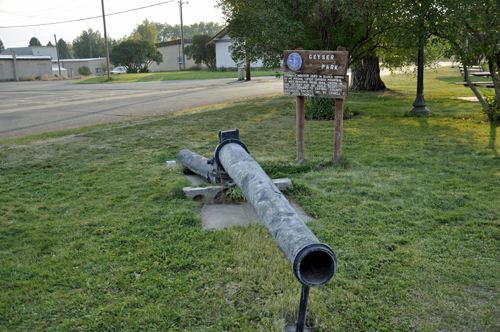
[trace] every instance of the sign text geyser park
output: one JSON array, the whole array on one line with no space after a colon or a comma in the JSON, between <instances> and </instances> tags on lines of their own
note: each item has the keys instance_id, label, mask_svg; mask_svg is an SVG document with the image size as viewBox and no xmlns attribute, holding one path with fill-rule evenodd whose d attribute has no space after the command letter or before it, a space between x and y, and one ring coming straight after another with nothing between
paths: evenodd
<instances>
[{"instance_id":1,"label":"sign text geyser park","mask_svg":"<svg viewBox=\"0 0 500 332\"><path fill-rule=\"evenodd\" d=\"M284 74L284 95L290 95L311 97L334 98L346 99L348 95L348 76L346 76L348 60L348 52L344 51L320 51L298 50L286 50L284 53L284 59L283 70L286 72L294 72L294 74Z\"/></svg>"}]
</instances>

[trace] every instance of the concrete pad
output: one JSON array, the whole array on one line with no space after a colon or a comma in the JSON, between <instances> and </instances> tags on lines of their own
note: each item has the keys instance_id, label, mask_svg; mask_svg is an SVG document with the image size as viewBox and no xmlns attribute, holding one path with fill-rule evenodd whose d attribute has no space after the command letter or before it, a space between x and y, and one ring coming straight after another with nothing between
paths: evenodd
<instances>
[{"instance_id":1,"label":"concrete pad","mask_svg":"<svg viewBox=\"0 0 500 332\"><path fill-rule=\"evenodd\" d=\"M479 102L478 98L476 97L454 97L451 99L457 99L464 100L472 102Z\"/></svg>"},{"instance_id":2,"label":"concrete pad","mask_svg":"<svg viewBox=\"0 0 500 332\"><path fill-rule=\"evenodd\" d=\"M189 198L194 199L208 198L213 200L214 199L225 189L223 186L207 186L205 187L184 187L183 190L184 195Z\"/></svg>"},{"instance_id":3,"label":"concrete pad","mask_svg":"<svg viewBox=\"0 0 500 332\"><path fill-rule=\"evenodd\" d=\"M225 187L220 185L216 186L210 185L212 186L198 187L184 187L183 192L186 197L193 199L203 199L201 198L215 199L220 193L226 189ZM280 191L283 191L292 188L292 184L291 180L287 178L277 179L272 180L273 182ZM207 183L206 179L202 178L201 176L195 175L187 175L186 177L190 180L193 186L195 186L203 183Z\"/></svg>"},{"instance_id":4,"label":"concrete pad","mask_svg":"<svg viewBox=\"0 0 500 332\"><path fill-rule=\"evenodd\" d=\"M203 229L221 229L236 226L247 226L252 223L262 223L258 215L253 207L250 203L243 203L241 204L219 204L207 205L202 209ZM223 186L194 187L200 184L207 183L206 179L198 175L185 175L190 180L193 187L189 187L183 188L184 195L192 199L198 199L202 197L213 200L217 195L225 189ZM289 178L272 180L279 190L283 191L292 188L292 183ZM294 209L302 219L306 223L314 219L307 215L301 207L295 204L291 204Z\"/></svg>"},{"instance_id":5,"label":"concrete pad","mask_svg":"<svg viewBox=\"0 0 500 332\"><path fill-rule=\"evenodd\" d=\"M247 226L252 223L262 223L258 215L250 203L244 203L242 204L218 204L205 206L202 210L202 216L203 220L202 229L221 229L236 226ZM301 207L295 204L291 204L294 209L302 219L306 223L314 219L307 215Z\"/></svg>"},{"instance_id":6,"label":"concrete pad","mask_svg":"<svg viewBox=\"0 0 500 332\"><path fill-rule=\"evenodd\" d=\"M204 178L200 176L195 174L196 175L185 175L187 179L188 178L190 180L191 184L193 187L199 185L199 184L208 183L208 181Z\"/></svg>"}]
</instances>

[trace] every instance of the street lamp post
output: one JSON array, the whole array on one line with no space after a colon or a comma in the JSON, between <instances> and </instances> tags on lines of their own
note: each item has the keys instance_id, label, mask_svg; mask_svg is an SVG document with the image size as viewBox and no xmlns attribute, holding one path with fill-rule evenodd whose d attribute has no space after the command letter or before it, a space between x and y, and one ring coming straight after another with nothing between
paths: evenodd
<instances>
[{"instance_id":1,"label":"street lamp post","mask_svg":"<svg viewBox=\"0 0 500 332\"><path fill-rule=\"evenodd\" d=\"M417 92L416 99L413 104L414 108L410 112L413 114L426 115L430 115L430 110L426 108L427 104L424 98L423 94L424 86L423 82L423 78L424 72L423 74L424 67L423 69L424 55L424 48L420 46L418 56L418 73L417 88Z\"/></svg>"}]
</instances>

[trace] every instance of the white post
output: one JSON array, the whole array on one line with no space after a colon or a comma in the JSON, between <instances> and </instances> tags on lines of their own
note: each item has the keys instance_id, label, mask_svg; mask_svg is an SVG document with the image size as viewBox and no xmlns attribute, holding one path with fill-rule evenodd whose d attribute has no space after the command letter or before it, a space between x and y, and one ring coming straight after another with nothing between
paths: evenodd
<instances>
[{"instance_id":1,"label":"white post","mask_svg":"<svg viewBox=\"0 0 500 332\"><path fill-rule=\"evenodd\" d=\"M14 75L16 81L19 81L19 79L17 71L17 67L16 56L15 51L11 50L11 52L13 59Z\"/></svg>"},{"instance_id":2,"label":"white post","mask_svg":"<svg viewBox=\"0 0 500 332\"><path fill-rule=\"evenodd\" d=\"M186 68L185 60L184 47L184 37L183 24L182 5L183 4L182 0L180 2L179 0L180 12L180 16L181 34L181 39L182 57L182 67L184 71Z\"/></svg>"},{"instance_id":3,"label":"white post","mask_svg":"<svg viewBox=\"0 0 500 332\"><path fill-rule=\"evenodd\" d=\"M59 79L61 76L61 70L60 59L60 55L58 49L57 39L55 34L54 34L56 50L57 58L58 62L59 74Z\"/></svg>"},{"instance_id":4,"label":"white post","mask_svg":"<svg viewBox=\"0 0 500 332\"><path fill-rule=\"evenodd\" d=\"M104 30L105 44L106 58L107 72L108 82L110 79L110 71L109 52L106 27L105 15L104 4L104 0L101 0L102 4L102 11Z\"/></svg>"}]
</instances>

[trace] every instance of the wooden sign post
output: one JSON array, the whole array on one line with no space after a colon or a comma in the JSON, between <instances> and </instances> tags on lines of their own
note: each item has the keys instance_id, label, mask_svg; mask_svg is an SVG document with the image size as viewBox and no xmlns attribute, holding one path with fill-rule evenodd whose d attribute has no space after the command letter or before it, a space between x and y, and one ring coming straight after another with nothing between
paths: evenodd
<instances>
[{"instance_id":1,"label":"wooden sign post","mask_svg":"<svg viewBox=\"0 0 500 332\"><path fill-rule=\"evenodd\" d=\"M304 142L305 122L305 97L335 98L335 118L334 151L334 161L338 162L341 156L342 142L343 112L343 100L348 97L348 84L347 67L349 55L342 46L335 51L288 50L284 51L284 63L283 70L286 72L294 72L294 74L284 74L284 95L297 95L296 109L297 121L296 119L297 131L297 161L302 162L305 158L305 146Z\"/></svg>"}]
</instances>

